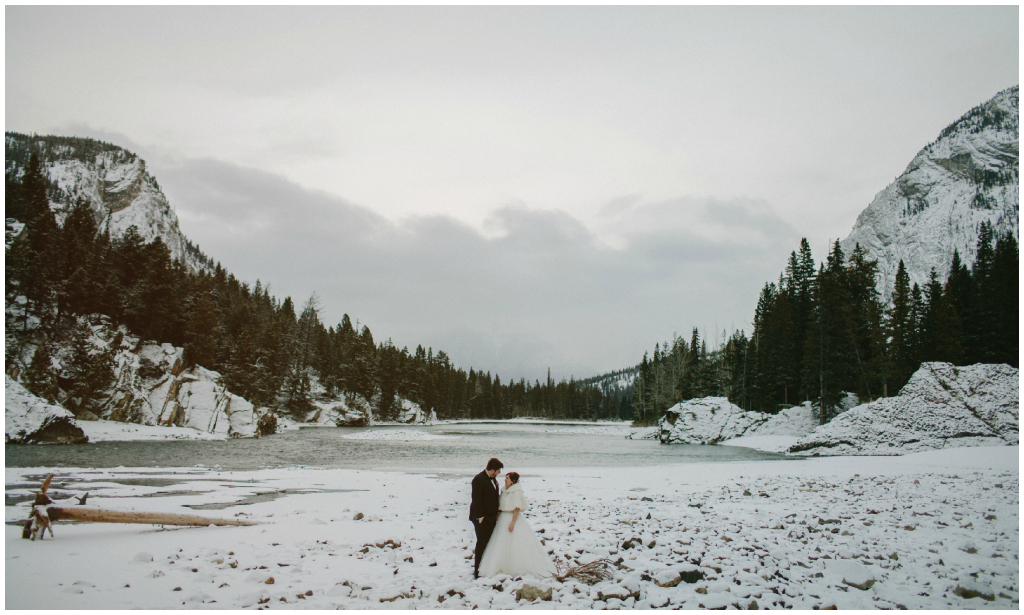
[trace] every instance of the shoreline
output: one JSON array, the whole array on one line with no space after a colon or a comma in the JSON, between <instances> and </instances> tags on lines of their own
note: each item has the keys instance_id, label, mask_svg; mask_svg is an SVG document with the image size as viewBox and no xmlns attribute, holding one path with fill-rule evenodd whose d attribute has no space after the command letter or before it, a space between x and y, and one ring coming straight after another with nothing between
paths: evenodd
<instances>
[{"instance_id":1,"label":"shoreline","mask_svg":"<svg viewBox=\"0 0 1024 615\"><path fill-rule=\"evenodd\" d=\"M188 427L152 426L99 419L95 421L79 421L78 424L89 438L88 444L99 442L129 442L183 440L213 440L222 441L230 439L227 435L209 433ZM279 432L302 429L324 428L357 429L390 428L401 427L413 429L417 428L448 425L489 424L552 425L595 427L621 427L624 431L629 429L640 430L651 429L651 427L633 427L626 421L572 421L517 418L513 419L466 419L440 420L428 423L377 422L371 425L356 427L339 427L334 425L296 422L288 419L281 419L279 423Z\"/></svg>"},{"instance_id":2,"label":"shoreline","mask_svg":"<svg viewBox=\"0 0 1024 615\"><path fill-rule=\"evenodd\" d=\"M943 450L896 457L838 457L758 462L668 464L645 467L641 474L631 467L522 467L523 483L531 507L525 514L559 560L573 565L602 557L623 560L614 580L593 587L575 581L471 579L472 530L465 518L473 467L396 471L295 468L232 472L193 468L62 468L51 489L62 495L90 490L90 504L106 508L174 512L261 521L254 527L165 529L115 524L55 524L56 538L37 543L20 539L20 527L6 525L6 608L365 608L524 608L510 592L528 581L553 588L553 601L534 604L534 608L712 608L731 605L777 608L1018 608L1019 446ZM5 468L9 496L28 497L42 468ZM678 573L697 571L704 579L661 588L654 580L671 582ZM28 506L23 502L7 508L7 522L24 519ZM105 560L104 570L89 564Z\"/></svg>"}]
</instances>

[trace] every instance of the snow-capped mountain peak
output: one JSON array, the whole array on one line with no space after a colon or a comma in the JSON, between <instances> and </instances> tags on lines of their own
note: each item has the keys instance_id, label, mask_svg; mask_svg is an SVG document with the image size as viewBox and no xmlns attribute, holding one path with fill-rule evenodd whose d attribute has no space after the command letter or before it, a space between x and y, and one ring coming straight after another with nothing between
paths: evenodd
<instances>
[{"instance_id":1,"label":"snow-capped mountain peak","mask_svg":"<svg viewBox=\"0 0 1024 615\"><path fill-rule=\"evenodd\" d=\"M840 243L848 255L858 242L879 265L879 291L887 302L890 298L899 262L903 260L911 283L925 284L933 267L942 281L946 279L954 251L958 251L962 262L970 267L975 259L978 234L982 223L990 222L997 236L1010 231L1019 241L1019 86L1013 86L973 109L941 132L938 138L919 152L900 176L882 191L860 215L850 235Z\"/></svg>"}]
</instances>

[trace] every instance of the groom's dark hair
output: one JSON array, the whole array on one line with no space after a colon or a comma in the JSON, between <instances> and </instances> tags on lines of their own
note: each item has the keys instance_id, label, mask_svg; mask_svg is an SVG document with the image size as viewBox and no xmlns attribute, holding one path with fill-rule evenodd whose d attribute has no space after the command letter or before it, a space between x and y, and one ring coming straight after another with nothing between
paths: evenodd
<instances>
[{"instance_id":1,"label":"groom's dark hair","mask_svg":"<svg viewBox=\"0 0 1024 615\"><path fill-rule=\"evenodd\" d=\"M492 458L487 462L486 470L499 470L503 468L503 463L496 458Z\"/></svg>"}]
</instances>

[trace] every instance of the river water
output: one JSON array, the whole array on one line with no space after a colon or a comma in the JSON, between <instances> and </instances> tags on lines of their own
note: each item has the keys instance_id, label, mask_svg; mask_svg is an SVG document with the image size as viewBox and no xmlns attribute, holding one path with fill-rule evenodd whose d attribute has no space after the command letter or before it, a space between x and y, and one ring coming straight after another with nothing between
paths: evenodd
<instances>
[{"instance_id":1,"label":"river water","mask_svg":"<svg viewBox=\"0 0 1024 615\"><path fill-rule=\"evenodd\" d=\"M624 437L630 431L621 427L597 427L574 425L486 423L459 423L427 426L377 426L366 428L319 427L298 429L256 439L108 442L79 445L5 445L5 467L84 467L101 468L124 467L201 467L226 470L247 470L301 466L333 468L415 470L437 468L482 468L490 457L500 457L507 469L549 466L645 466L671 463L720 462L786 459L781 455L733 446L663 445L655 440L635 440Z\"/></svg>"}]
</instances>

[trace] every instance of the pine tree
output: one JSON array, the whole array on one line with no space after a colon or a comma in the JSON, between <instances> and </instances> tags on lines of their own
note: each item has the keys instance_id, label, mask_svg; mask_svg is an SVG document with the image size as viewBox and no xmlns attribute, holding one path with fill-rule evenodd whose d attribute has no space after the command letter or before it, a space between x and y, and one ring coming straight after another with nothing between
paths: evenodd
<instances>
[{"instance_id":1,"label":"pine tree","mask_svg":"<svg viewBox=\"0 0 1024 615\"><path fill-rule=\"evenodd\" d=\"M924 289L925 309L921 334L921 354L920 358L922 362L939 361L961 365L963 358L961 325L955 311L936 274L934 267L930 273L930 278Z\"/></svg>"},{"instance_id":2,"label":"pine tree","mask_svg":"<svg viewBox=\"0 0 1024 615\"><path fill-rule=\"evenodd\" d=\"M64 405L77 416L83 412L89 411L97 415L103 414L100 407L103 392L109 388L114 381L113 357L109 349L98 348L91 342L92 332L85 320L81 320L72 328L70 342L71 356L65 367L64 376L70 383L67 400ZM112 416L111 419L126 422L138 422L139 417L124 414L119 416Z\"/></svg>"},{"instance_id":3,"label":"pine tree","mask_svg":"<svg viewBox=\"0 0 1024 615\"><path fill-rule=\"evenodd\" d=\"M12 283L9 291L24 296L29 302L23 318L23 329L27 328L29 314L42 318L48 317L53 303L59 259L59 231L47 195L45 178L37 155L32 154L21 188L22 206L25 228L12 244L6 259L6 272L9 282L16 281L16 286Z\"/></svg>"},{"instance_id":4,"label":"pine tree","mask_svg":"<svg viewBox=\"0 0 1024 615\"><path fill-rule=\"evenodd\" d=\"M311 380L316 340L319 327L322 327L318 319L319 301L314 293L307 301L299 318L291 341L292 353L292 361L285 384L285 409L296 417L305 418L305 414L312 409L311 396Z\"/></svg>"},{"instance_id":5,"label":"pine tree","mask_svg":"<svg viewBox=\"0 0 1024 615\"><path fill-rule=\"evenodd\" d=\"M970 363L995 363L999 334L999 320L996 306L998 293L993 275L995 262L995 248L992 227L987 223L982 223L979 232L976 257L972 272L972 278L975 291L968 330L968 342L971 353L967 358Z\"/></svg>"},{"instance_id":6,"label":"pine tree","mask_svg":"<svg viewBox=\"0 0 1024 615\"><path fill-rule=\"evenodd\" d=\"M898 265L891 305L888 314L888 336L890 340L888 354L889 361L887 383L892 390L888 391L887 395L895 394L907 381L917 366L915 362L916 328L914 321L911 291L909 278L902 260Z\"/></svg>"},{"instance_id":7,"label":"pine tree","mask_svg":"<svg viewBox=\"0 0 1024 615\"><path fill-rule=\"evenodd\" d=\"M59 389L57 383L56 374L52 362L50 345L44 342L37 347L24 379L24 385L27 390L51 403L56 403Z\"/></svg>"},{"instance_id":8,"label":"pine tree","mask_svg":"<svg viewBox=\"0 0 1024 615\"><path fill-rule=\"evenodd\" d=\"M873 399L882 395L885 387L885 337L883 327L883 306L877 292L877 261L868 259L865 251L858 243L851 253L848 263L846 281L849 289L851 325L849 331L851 336L850 344L856 363L856 373L860 376L848 382L848 387L862 399Z\"/></svg>"},{"instance_id":9,"label":"pine tree","mask_svg":"<svg viewBox=\"0 0 1024 615\"><path fill-rule=\"evenodd\" d=\"M993 362L1006 363L1015 367L1019 367L1019 252L1018 243L1012 234L1008 233L998 239L993 259L990 285L995 314L995 329L998 333L995 337L993 350L991 354Z\"/></svg>"}]
</instances>

